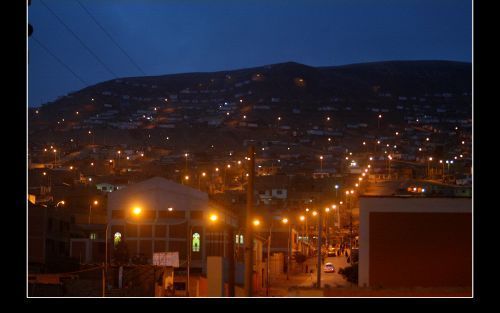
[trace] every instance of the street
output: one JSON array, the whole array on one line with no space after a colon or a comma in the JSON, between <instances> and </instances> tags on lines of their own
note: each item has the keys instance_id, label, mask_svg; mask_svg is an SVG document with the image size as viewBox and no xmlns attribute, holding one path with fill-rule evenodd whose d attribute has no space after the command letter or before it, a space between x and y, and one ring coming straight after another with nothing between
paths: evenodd
<instances>
[{"instance_id":1,"label":"street","mask_svg":"<svg viewBox=\"0 0 500 313\"><path fill-rule=\"evenodd\" d=\"M322 264L321 269L321 287L328 285L331 287L340 287L349 286L349 283L344 279L342 275L338 274L338 270L348 266L345 256L340 256L336 257L329 257L325 258L325 263ZM317 274L316 271L316 258L307 259L306 263L309 267L313 269L313 272L307 280L297 286L311 286L316 283ZM328 262L333 264L335 268L335 272L331 273L325 273L323 270L324 264L328 263Z\"/></svg>"}]
</instances>

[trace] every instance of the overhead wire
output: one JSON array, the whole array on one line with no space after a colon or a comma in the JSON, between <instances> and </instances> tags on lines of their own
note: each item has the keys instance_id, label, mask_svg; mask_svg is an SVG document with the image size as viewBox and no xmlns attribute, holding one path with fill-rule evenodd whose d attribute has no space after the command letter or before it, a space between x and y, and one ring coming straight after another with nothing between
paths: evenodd
<instances>
[{"instance_id":1,"label":"overhead wire","mask_svg":"<svg viewBox=\"0 0 500 313\"><path fill-rule=\"evenodd\" d=\"M107 36L122 52L137 69L140 72L144 75L146 75L146 74L143 70L132 58L118 43L113 37L102 25L89 11L79 0L75 0L90 17L96 24Z\"/></svg>"},{"instance_id":2,"label":"overhead wire","mask_svg":"<svg viewBox=\"0 0 500 313\"><path fill-rule=\"evenodd\" d=\"M30 38L32 39L49 54L55 59L64 67L71 73L81 82L86 86L89 84L78 75L66 64L52 52L41 42L34 36L32 35Z\"/></svg>"},{"instance_id":3,"label":"overhead wire","mask_svg":"<svg viewBox=\"0 0 500 313\"><path fill-rule=\"evenodd\" d=\"M117 76L100 58L83 42L77 34L72 31L66 23L51 9L45 4L43 0L40 0L40 2L51 14L55 16L58 21L72 34L88 52L106 69L109 73L113 75L114 78L117 78Z\"/></svg>"}]
</instances>

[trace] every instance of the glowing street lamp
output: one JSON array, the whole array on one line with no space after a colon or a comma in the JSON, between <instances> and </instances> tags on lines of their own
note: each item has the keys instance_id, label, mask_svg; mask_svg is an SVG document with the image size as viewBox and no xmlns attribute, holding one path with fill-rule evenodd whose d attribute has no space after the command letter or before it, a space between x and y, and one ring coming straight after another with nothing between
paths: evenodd
<instances>
[{"instance_id":1,"label":"glowing street lamp","mask_svg":"<svg viewBox=\"0 0 500 313\"><path fill-rule=\"evenodd\" d=\"M91 224L91 220L92 206L96 206L98 205L98 201L96 200L94 200L94 201L90 203L89 207L89 211L88 224Z\"/></svg>"},{"instance_id":2,"label":"glowing street lamp","mask_svg":"<svg viewBox=\"0 0 500 313\"><path fill-rule=\"evenodd\" d=\"M132 212L135 216L139 216L142 212L142 208L138 207L134 207L136 208L133 208Z\"/></svg>"},{"instance_id":3,"label":"glowing street lamp","mask_svg":"<svg viewBox=\"0 0 500 313\"><path fill-rule=\"evenodd\" d=\"M209 217L210 221L214 222L218 220L218 215L214 213L212 213Z\"/></svg>"}]
</instances>

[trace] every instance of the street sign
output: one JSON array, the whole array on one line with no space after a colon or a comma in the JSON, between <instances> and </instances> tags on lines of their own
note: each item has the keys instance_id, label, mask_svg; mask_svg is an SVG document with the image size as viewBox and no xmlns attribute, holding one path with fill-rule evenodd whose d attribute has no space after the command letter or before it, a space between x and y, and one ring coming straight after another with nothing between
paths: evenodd
<instances>
[{"instance_id":1,"label":"street sign","mask_svg":"<svg viewBox=\"0 0 500 313\"><path fill-rule=\"evenodd\" d=\"M159 252L153 254L153 265L162 266L170 266L178 268L179 266L179 252Z\"/></svg>"}]
</instances>

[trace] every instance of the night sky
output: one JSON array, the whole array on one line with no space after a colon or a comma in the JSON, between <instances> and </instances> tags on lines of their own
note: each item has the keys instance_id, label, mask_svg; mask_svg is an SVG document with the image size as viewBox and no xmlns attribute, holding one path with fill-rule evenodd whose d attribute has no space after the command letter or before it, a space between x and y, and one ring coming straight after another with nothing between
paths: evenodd
<instances>
[{"instance_id":1,"label":"night sky","mask_svg":"<svg viewBox=\"0 0 500 313\"><path fill-rule=\"evenodd\" d=\"M379 0L375 1L263 0L225 0L178 0L120 0L33 0L28 9L28 21L35 29L28 41L28 105L33 107L94 84L118 77L154 75L188 72L228 70L291 61L314 66L325 66L388 60L439 60L472 61L472 0ZM47 5L71 31L67 29L43 4ZM121 49L112 42L117 42Z\"/></svg>"}]
</instances>

